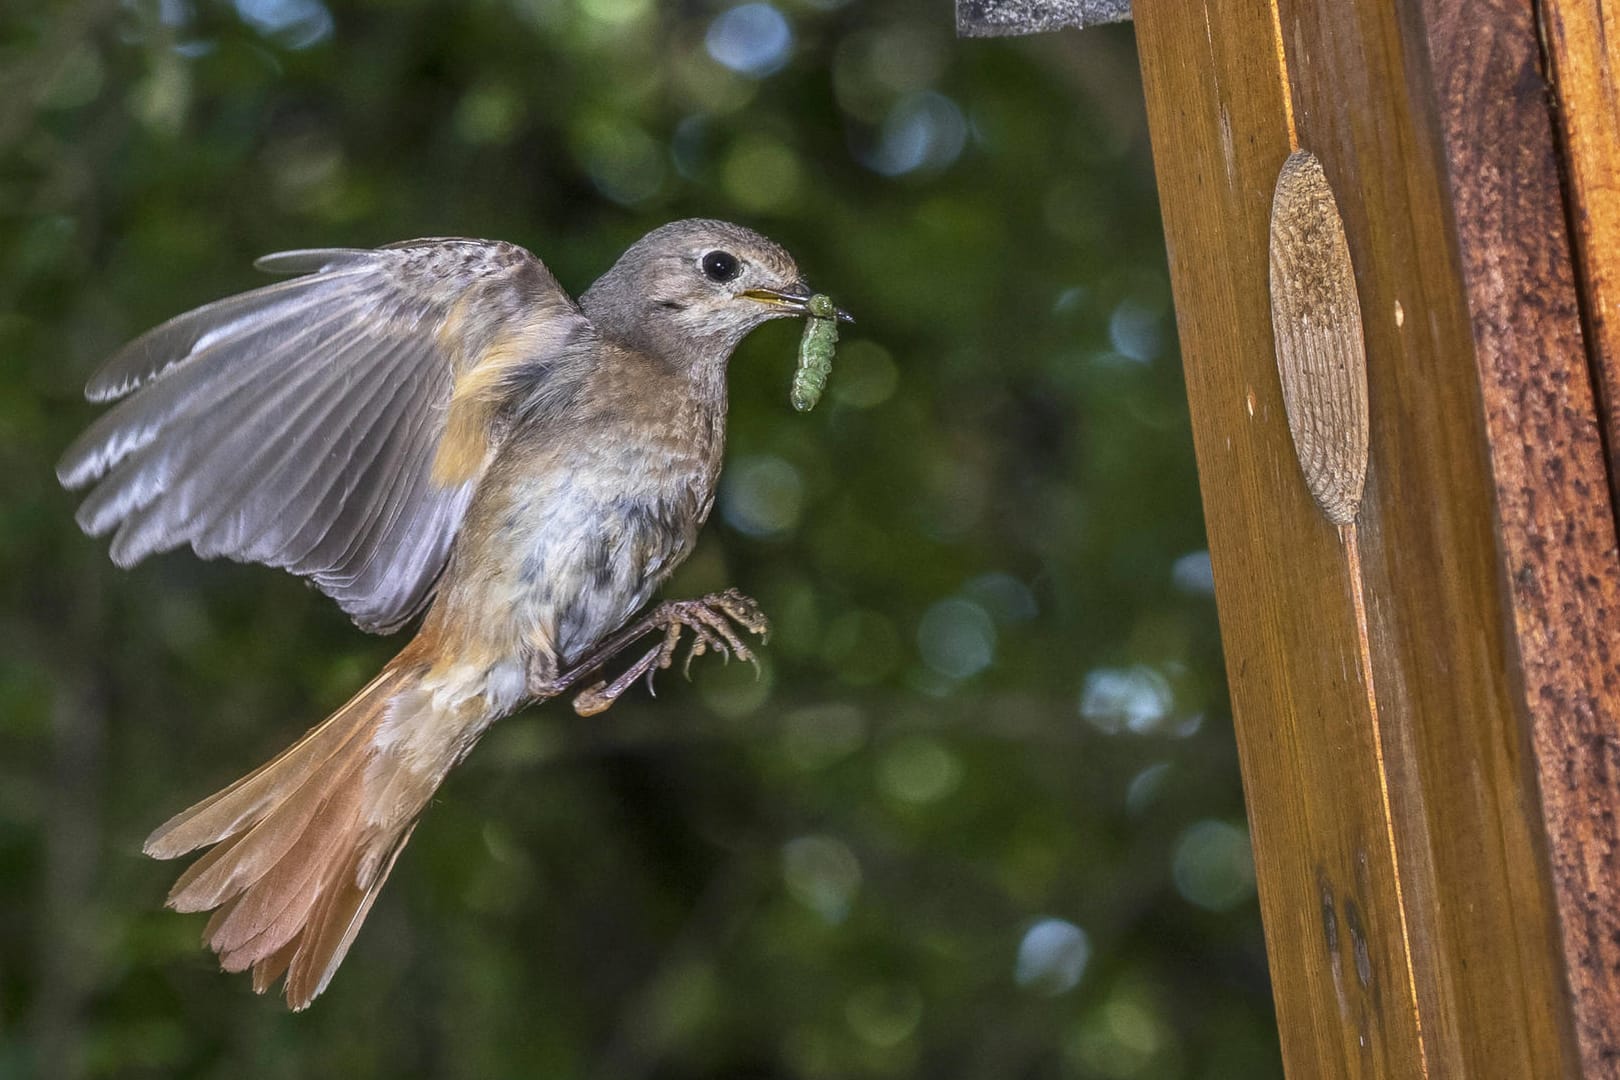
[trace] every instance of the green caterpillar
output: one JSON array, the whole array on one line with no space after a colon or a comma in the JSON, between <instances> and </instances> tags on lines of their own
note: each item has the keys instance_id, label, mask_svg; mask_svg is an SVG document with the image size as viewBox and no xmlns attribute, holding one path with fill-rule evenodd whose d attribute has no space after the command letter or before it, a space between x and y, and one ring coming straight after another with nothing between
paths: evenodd
<instances>
[{"instance_id":1,"label":"green caterpillar","mask_svg":"<svg viewBox=\"0 0 1620 1080\"><path fill-rule=\"evenodd\" d=\"M838 339L838 310L830 297L824 294L815 294L807 302L808 315L800 345L798 364L791 387L790 401L797 411L810 411L817 404L828 380Z\"/></svg>"}]
</instances>

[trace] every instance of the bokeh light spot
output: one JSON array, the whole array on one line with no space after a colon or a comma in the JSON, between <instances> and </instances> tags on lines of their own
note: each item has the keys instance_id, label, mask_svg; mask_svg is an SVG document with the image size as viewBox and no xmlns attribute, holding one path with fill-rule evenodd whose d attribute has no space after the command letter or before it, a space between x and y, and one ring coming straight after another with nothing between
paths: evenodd
<instances>
[{"instance_id":1,"label":"bokeh light spot","mask_svg":"<svg viewBox=\"0 0 1620 1080\"><path fill-rule=\"evenodd\" d=\"M909 1037L916 1031L923 1012L923 1000L915 988L905 984L875 984L858 989L846 1002L845 1016L850 1028L862 1041L879 1048L894 1047Z\"/></svg>"},{"instance_id":2,"label":"bokeh light spot","mask_svg":"<svg viewBox=\"0 0 1620 1080\"><path fill-rule=\"evenodd\" d=\"M964 679L979 673L993 662L997 638L993 621L979 604L960 598L950 598L935 603L922 615L917 634L918 648L924 662L937 673L953 679Z\"/></svg>"},{"instance_id":3,"label":"bokeh light spot","mask_svg":"<svg viewBox=\"0 0 1620 1080\"><path fill-rule=\"evenodd\" d=\"M734 719L754 713L770 698L775 681L774 668L768 655L757 652L757 662L711 662L703 665L701 671L694 664L694 678L705 705L723 718Z\"/></svg>"},{"instance_id":4,"label":"bokeh light spot","mask_svg":"<svg viewBox=\"0 0 1620 1080\"><path fill-rule=\"evenodd\" d=\"M259 33L290 49L301 49L309 47L330 36L334 29L334 20L329 10L318 0L235 0L235 6L241 19Z\"/></svg>"},{"instance_id":5,"label":"bokeh light spot","mask_svg":"<svg viewBox=\"0 0 1620 1080\"><path fill-rule=\"evenodd\" d=\"M189 0L159 0L157 7L159 21L164 25L170 27L179 27L188 24L193 16L193 8ZM132 7L136 6L130 0L126 0L126 6Z\"/></svg>"},{"instance_id":6,"label":"bokeh light spot","mask_svg":"<svg viewBox=\"0 0 1620 1080\"><path fill-rule=\"evenodd\" d=\"M868 167L885 176L896 176L920 170L938 171L952 164L962 151L966 136L966 125L960 110L952 100L939 93L928 91L908 95L895 104L882 123L877 146L862 158Z\"/></svg>"},{"instance_id":7,"label":"bokeh light spot","mask_svg":"<svg viewBox=\"0 0 1620 1080\"><path fill-rule=\"evenodd\" d=\"M1109 336L1111 346L1119 354L1140 363L1150 362L1160 355L1164 342L1163 311L1148 306L1135 298L1127 298L1119 303L1110 315Z\"/></svg>"},{"instance_id":8,"label":"bokeh light spot","mask_svg":"<svg viewBox=\"0 0 1620 1080\"><path fill-rule=\"evenodd\" d=\"M576 155L602 194L622 204L633 205L649 199L661 190L666 174L663 148L643 131L632 124L614 118L583 122L576 133Z\"/></svg>"},{"instance_id":9,"label":"bokeh light spot","mask_svg":"<svg viewBox=\"0 0 1620 1080\"><path fill-rule=\"evenodd\" d=\"M1164 786L1171 767L1170 762L1159 762L1143 768L1131 780L1126 788L1125 802L1127 810L1134 815L1141 813L1156 801Z\"/></svg>"},{"instance_id":10,"label":"bokeh light spot","mask_svg":"<svg viewBox=\"0 0 1620 1080\"><path fill-rule=\"evenodd\" d=\"M319 214L331 208L341 196L343 187L344 156L341 145L324 129L313 129L292 135L277 145L272 156L271 191L277 207L288 214Z\"/></svg>"},{"instance_id":11,"label":"bokeh light spot","mask_svg":"<svg viewBox=\"0 0 1620 1080\"><path fill-rule=\"evenodd\" d=\"M1212 596L1214 592L1213 574L1209 552L1204 550L1184 554L1176 559L1172 567L1172 582L1178 590L1189 595L1204 596Z\"/></svg>"},{"instance_id":12,"label":"bokeh light spot","mask_svg":"<svg viewBox=\"0 0 1620 1080\"><path fill-rule=\"evenodd\" d=\"M1055 996L1073 989L1080 981L1090 956L1090 941L1084 930L1072 923L1058 918L1043 918L1030 926L1019 943L1013 977L1019 986L1047 996Z\"/></svg>"},{"instance_id":13,"label":"bokeh light spot","mask_svg":"<svg viewBox=\"0 0 1620 1080\"><path fill-rule=\"evenodd\" d=\"M792 31L785 17L772 5L765 3L748 3L731 8L714 19L705 36L705 46L708 53L716 62L733 71L756 78L763 77L780 69L788 59L793 41Z\"/></svg>"},{"instance_id":14,"label":"bokeh light spot","mask_svg":"<svg viewBox=\"0 0 1620 1080\"><path fill-rule=\"evenodd\" d=\"M859 862L847 845L832 836L816 834L795 838L783 846L782 861L784 882L791 896L833 925L845 918L860 887L862 876Z\"/></svg>"},{"instance_id":15,"label":"bokeh light spot","mask_svg":"<svg viewBox=\"0 0 1620 1080\"><path fill-rule=\"evenodd\" d=\"M1128 731L1139 735L1157 731L1170 715L1174 702L1173 691L1162 673L1143 664L1126 668L1099 668L1087 674L1081 696L1080 714L1098 730L1110 735Z\"/></svg>"},{"instance_id":16,"label":"bokeh light spot","mask_svg":"<svg viewBox=\"0 0 1620 1080\"><path fill-rule=\"evenodd\" d=\"M1090 290L1083 286L1071 286L1061 290L1054 299L1052 310L1055 315L1067 315L1082 311L1090 299Z\"/></svg>"},{"instance_id":17,"label":"bokeh light spot","mask_svg":"<svg viewBox=\"0 0 1620 1080\"><path fill-rule=\"evenodd\" d=\"M1227 911L1246 901L1253 895L1255 881L1249 837L1242 828L1217 820L1202 820L1188 827L1177 840L1172 859L1172 875L1178 892L1188 901L1212 911Z\"/></svg>"},{"instance_id":18,"label":"bokeh light spot","mask_svg":"<svg viewBox=\"0 0 1620 1080\"><path fill-rule=\"evenodd\" d=\"M866 718L858 707L849 704L832 703L798 708L783 719L783 743L786 754L795 765L807 771L823 768L855 752L865 745L867 734Z\"/></svg>"},{"instance_id":19,"label":"bokeh light spot","mask_svg":"<svg viewBox=\"0 0 1620 1080\"><path fill-rule=\"evenodd\" d=\"M962 767L956 756L935 739L924 736L912 736L898 741L886 750L879 762L879 776L884 792L899 801L916 805L931 803L948 796L958 788L962 774Z\"/></svg>"},{"instance_id":20,"label":"bokeh light spot","mask_svg":"<svg viewBox=\"0 0 1620 1080\"><path fill-rule=\"evenodd\" d=\"M862 409L872 408L890 399L899 385L899 370L888 350L864 337L840 343L829 388L832 398L841 405Z\"/></svg>"},{"instance_id":21,"label":"bokeh light spot","mask_svg":"<svg viewBox=\"0 0 1620 1080\"><path fill-rule=\"evenodd\" d=\"M797 202L802 186L800 165L797 157L791 149L777 140L762 137L740 139L728 155L722 168L722 184L728 196L740 206L752 212L761 213L788 208Z\"/></svg>"},{"instance_id":22,"label":"bokeh light spot","mask_svg":"<svg viewBox=\"0 0 1620 1080\"><path fill-rule=\"evenodd\" d=\"M720 493L721 513L726 522L738 531L755 538L768 539L780 537L791 532L799 524L803 501L803 484L798 470L785 460L774 456L758 456L744 459L731 465L723 476Z\"/></svg>"},{"instance_id":23,"label":"bokeh light spot","mask_svg":"<svg viewBox=\"0 0 1620 1080\"><path fill-rule=\"evenodd\" d=\"M510 140L523 116L523 103L510 87L500 84L486 84L470 89L458 103L453 122L458 135L466 142L474 144L499 144Z\"/></svg>"},{"instance_id":24,"label":"bokeh light spot","mask_svg":"<svg viewBox=\"0 0 1620 1080\"><path fill-rule=\"evenodd\" d=\"M193 93L193 82L188 64L169 63L156 65L150 73L131 87L127 98L129 110L142 124L170 135L178 134L184 125Z\"/></svg>"},{"instance_id":25,"label":"bokeh light spot","mask_svg":"<svg viewBox=\"0 0 1620 1080\"><path fill-rule=\"evenodd\" d=\"M1066 1053L1082 1071L1083 1075L1116 1080L1129 1080L1141 1076L1177 1075L1179 1071L1164 1066L1175 1064L1175 1037L1149 997L1138 988L1128 988L1113 994L1103 1006L1090 1015L1066 1048Z\"/></svg>"},{"instance_id":26,"label":"bokeh light spot","mask_svg":"<svg viewBox=\"0 0 1620 1080\"><path fill-rule=\"evenodd\" d=\"M1000 624L1028 621L1038 615L1038 606L1032 591L1021 581L1005 572L991 572L976 577L964 586L963 593L981 604Z\"/></svg>"},{"instance_id":27,"label":"bokeh light spot","mask_svg":"<svg viewBox=\"0 0 1620 1080\"><path fill-rule=\"evenodd\" d=\"M578 0L580 10L593 20L609 26L622 27L637 21L651 10L653 0Z\"/></svg>"}]
</instances>

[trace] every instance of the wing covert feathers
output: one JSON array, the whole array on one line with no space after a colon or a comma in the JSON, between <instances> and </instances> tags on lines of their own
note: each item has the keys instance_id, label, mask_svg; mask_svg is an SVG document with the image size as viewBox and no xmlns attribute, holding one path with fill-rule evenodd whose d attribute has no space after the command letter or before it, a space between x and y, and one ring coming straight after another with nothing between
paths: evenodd
<instances>
[{"instance_id":1,"label":"wing covert feathers","mask_svg":"<svg viewBox=\"0 0 1620 1080\"><path fill-rule=\"evenodd\" d=\"M501 410L509 399L555 377L590 325L540 261L515 245L471 240L432 240L373 250L338 249L285 252L259 260L261 269L300 276L218 301L169 320L118 351L86 386L90 400L116 402L69 448L57 469L67 488L91 487L78 520L91 535L113 534L111 556L127 567L156 552L188 544L200 555L264 563L309 578L367 630L391 632L418 612L430 596L474 488L499 443Z\"/></svg>"}]
</instances>

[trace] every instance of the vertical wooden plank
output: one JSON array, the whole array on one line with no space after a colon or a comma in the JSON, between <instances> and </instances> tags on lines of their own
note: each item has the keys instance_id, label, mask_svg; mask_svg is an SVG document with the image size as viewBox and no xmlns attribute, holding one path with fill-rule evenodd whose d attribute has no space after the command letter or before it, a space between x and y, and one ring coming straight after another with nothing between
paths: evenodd
<instances>
[{"instance_id":1,"label":"vertical wooden plank","mask_svg":"<svg viewBox=\"0 0 1620 1080\"><path fill-rule=\"evenodd\" d=\"M1213 3L1196 10L1172 0L1138 0L1135 11L1176 304L1257 868L1285 1061L1296 1076L1421 1076L1425 1066L1386 800L1382 745L1362 642L1360 584L1339 531L1317 510L1303 483L1291 443L1273 352L1266 247L1276 174L1293 147L1291 114L1270 10L1259 4Z\"/></svg>"},{"instance_id":2,"label":"vertical wooden plank","mask_svg":"<svg viewBox=\"0 0 1620 1080\"><path fill-rule=\"evenodd\" d=\"M1615 815L1620 806L1620 652L1616 643L1620 592L1613 507L1601 494L1617 490L1614 464L1620 428L1620 249L1620 101L1615 80L1620 19L1599 0L1541 0L1540 15L1557 85L1556 109L1548 110L1549 94L1530 1L1480 4L1448 0L1429 4L1428 36L1440 89L1452 187L1472 210L1458 217L1464 268L1470 286L1517 631L1575 1025L1584 1064L1591 1075L1620 1074L1620 844ZM1505 158L1493 151L1503 125L1481 117L1474 103L1483 91L1509 99L1520 146L1551 143L1562 126L1567 202L1560 206L1559 173L1550 151ZM1584 353L1574 282L1580 281L1587 334ZM1572 267L1567 219L1579 254ZM1490 33L1479 33L1482 10Z\"/></svg>"},{"instance_id":3,"label":"vertical wooden plank","mask_svg":"<svg viewBox=\"0 0 1620 1080\"><path fill-rule=\"evenodd\" d=\"M1502 8L1469 7L1469 35L1445 37L1445 5L1364 0L1210 0L1196 8L1169 0L1137 0L1138 33L1210 538L1286 1062L1294 1076L1565 1076L1580 1068L1535 776L1548 747L1529 736L1560 707L1608 708L1598 654L1570 656L1612 625L1607 595L1617 569L1590 392L1569 363L1581 349L1564 237L1504 169L1540 179L1553 164L1544 108L1538 129L1521 25ZM1358 285L1369 369L1371 469L1355 523L1335 530L1311 503L1283 421L1263 262L1271 183L1295 146L1318 155L1342 211ZM1469 79L1473 128L1462 127L1445 89ZM1462 154L1468 137L1495 149L1495 158ZM1513 366L1512 335L1535 361ZM1558 213L1556 186L1541 206Z\"/></svg>"},{"instance_id":4,"label":"vertical wooden plank","mask_svg":"<svg viewBox=\"0 0 1620 1080\"><path fill-rule=\"evenodd\" d=\"M1592 364L1596 374L1609 449L1611 486L1618 492L1620 440L1620 171L1615 164L1620 161L1620 6L1600 0L1538 0L1538 8L1556 96L1556 115L1567 167L1570 207Z\"/></svg>"},{"instance_id":5,"label":"vertical wooden plank","mask_svg":"<svg viewBox=\"0 0 1620 1080\"><path fill-rule=\"evenodd\" d=\"M1454 725L1416 734L1412 744L1437 893L1418 909L1432 940L1434 1035L1451 1041L1473 1075L1492 1074L1503 1063L1482 1047L1474 1023L1559 1024L1563 1038L1581 1003L1560 995L1543 1009L1532 992L1509 1010L1503 986L1467 968L1480 956L1516 947L1527 969L1551 966L1547 994L1557 995L1566 967L1559 939L1521 930L1557 931L1558 922L1515 926L1511 909L1493 923L1457 900L1459 889L1492 888L1567 916L1569 892L1538 863L1552 839L1554 859L1565 857L1560 831L1540 815L1533 778L1565 764L1548 733L1602 710L1616 575L1613 526L1581 340L1545 92L1528 1L1413 0L1397 10L1283 2L1280 6L1285 56L1304 58L1292 65L1298 110L1327 129L1329 175L1353 175L1367 192L1365 228L1351 227L1367 290L1379 289L1411 248L1423 249L1416 279L1434 324L1434 370L1398 363L1385 375L1385 392L1407 406L1429 392L1437 376L1467 382L1470 370L1482 399L1487 471L1495 506L1497 602L1509 618L1504 651L1490 661L1511 673L1509 715L1496 726ZM1453 824L1459 796L1483 769L1495 796L1472 801L1475 814L1512 832L1498 865ZM1421 670L1430 635L1445 626L1444 610L1432 610L1426 627L1407 621L1407 661ZM1361 117L1341 103L1381 89L1407 122ZM1369 560L1369 594L1410 589L1398 563ZM1423 723L1465 703L1420 683L1414 722ZM1416 534L1389 536L1389 556L1407 559ZM1619 805L1611 783L1580 789L1611 808ZM1396 154L1408 163L1406 191L1392 191ZM1402 299L1395 290L1383 301L1364 291L1369 311ZM1413 212L1445 235L1410 230ZM1495 751L1503 738L1517 742L1510 755ZM1526 1075L1543 1075L1547 1067L1534 1061ZM1442 412L1425 422L1452 424Z\"/></svg>"}]
</instances>

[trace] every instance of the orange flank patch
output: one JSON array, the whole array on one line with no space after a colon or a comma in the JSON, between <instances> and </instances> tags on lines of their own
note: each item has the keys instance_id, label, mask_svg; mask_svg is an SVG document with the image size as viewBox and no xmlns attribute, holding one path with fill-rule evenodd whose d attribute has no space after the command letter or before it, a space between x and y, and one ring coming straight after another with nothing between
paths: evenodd
<instances>
[{"instance_id":1,"label":"orange flank patch","mask_svg":"<svg viewBox=\"0 0 1620 1080\"><path fill-rule=\"evenodd\" d=\"M450 488L476 479L487 465L492 452L492 421L508 385L508 376L521 364L534 355L538 344L534 332L522 328L496 337L476 355L470 364L455 363L456 374L449 406L446 428L435 457L431 478L435 484ZM441 340L452 340L462 332L466 303L462 302L452 310L440 335Z\"/></svg>"}]
</instances>

